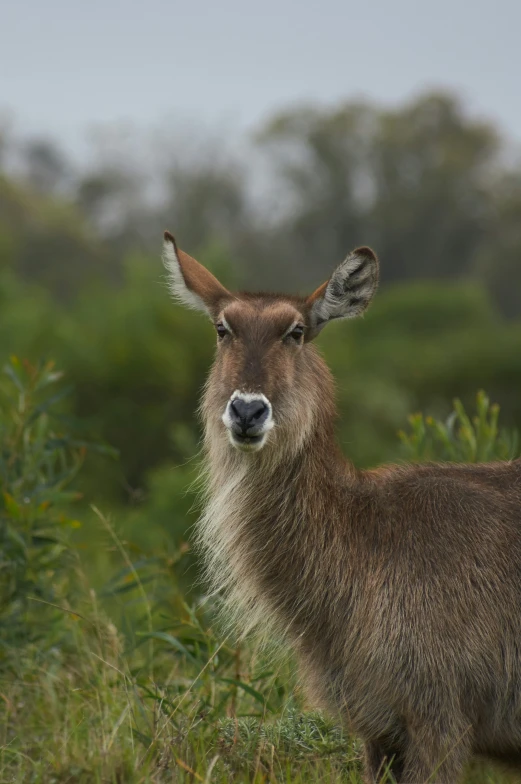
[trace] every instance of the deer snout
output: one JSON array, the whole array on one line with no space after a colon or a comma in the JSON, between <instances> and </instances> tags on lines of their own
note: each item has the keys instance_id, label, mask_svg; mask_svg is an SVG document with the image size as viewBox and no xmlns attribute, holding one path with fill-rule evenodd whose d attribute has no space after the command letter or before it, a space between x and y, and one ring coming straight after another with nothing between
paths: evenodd
<instances>
[{"instance_id":1,"label":"deer snout","mask_svg":"<svg viewBox=\"0 0 521 784\"><path fill-rule=\"evenodd\" d=\"M242 450L251 451L260 449L265 444L267 435L274 425L270 401L264 395L257 393L249 393L236 391L229 400L222 418L223 422L228 430L229 437L232 445Z\"/></svg>"},{"instance_id":2,"label":"deer snout","mask_svg":"<svg viewBox=\"0 0 521 784\"><path fill-rule=\"evenodd\" d=\"M269 415L270 411L269 405L262 398L258 398L248 401L238 397L230 401L230 418L234 432L242 436L247 436L256 435L261 431Z\"/></svg>"}]
</instances>

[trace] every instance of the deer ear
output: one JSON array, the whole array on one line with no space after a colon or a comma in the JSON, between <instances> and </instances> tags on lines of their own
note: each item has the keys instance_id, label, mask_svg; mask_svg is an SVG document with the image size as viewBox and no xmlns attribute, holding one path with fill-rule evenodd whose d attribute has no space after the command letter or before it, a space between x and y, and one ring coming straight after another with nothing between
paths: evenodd
<instances>
[{"instance_id":1,"label":"deer ear","mask_svg":"<svg viewBox=\"0 0 521 784\"><path fill-rule=\"evenodd\" d=\"M221 302L226 299L231 299L232 295L207 269L189 255L178 249L174 236L167 231L164 232L163 261L168 274L168 283L170 291L174 298L189 307L204 312L213 319L221 307Z\"/></svg>"},{"instance_id":2,"label":"deer ear","mask_svg":"<svg viewBox=\"0 0 521 784\"><path fill-rule=\"evenodd\" d=\"M351 252L347 257L335 270L328 281L321 286L307 299L306 303L309 309L309 326L308 339L314 338L327 322L336 319L354 318L363 313L368 306L378 286L379 268L377 257L369 247L361 247Z\"/></svg>"}]
</instances>

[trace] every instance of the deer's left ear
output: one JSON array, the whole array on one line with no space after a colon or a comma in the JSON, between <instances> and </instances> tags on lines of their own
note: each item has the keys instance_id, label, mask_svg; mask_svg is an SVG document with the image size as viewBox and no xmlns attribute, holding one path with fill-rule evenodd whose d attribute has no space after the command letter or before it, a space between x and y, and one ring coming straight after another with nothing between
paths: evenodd
<instances>
[{"instance_id":1,"label":"deer's left ear","mask_svg":"<svg viewBox=\"0 0 521 784\"><path fill-rule=\"evenodd\" d=\"M224 300L233 298L231 293L201 264L178 248L174 237L170 232L164 231L163 261L168 273L168 283L171 294L179 301L189 307L204 312L212 318L214 318L222 306Z\"/></svg>"},{"instance_id":2,"label":"deer's left ear","mask_svg":"<svg viewBox=\"0 0 521 784\"><path fill-rule=\"evenodd\" d=\"M361 247L351 252L347 257L335 270L328 281L318 288L307 300L309 324L308 339L314 338L327 322L337 319L354 318L363 313L368 306L377 288L379 275L379 264L375 254L369 247Z\"/></svg>"}]
</instances>

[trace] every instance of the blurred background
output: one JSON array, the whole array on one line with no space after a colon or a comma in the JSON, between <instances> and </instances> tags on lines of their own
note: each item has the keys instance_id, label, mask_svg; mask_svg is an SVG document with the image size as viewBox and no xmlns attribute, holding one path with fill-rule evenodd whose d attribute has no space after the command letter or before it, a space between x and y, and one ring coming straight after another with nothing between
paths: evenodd
<instances>
[{"instance_id":1,"label":"blurred background","mask_svg":"<svg viewBox=\"0 0 521 784\"><path fill-rule=\"evenodd\" d=\"M381 259L382 285L373 307L361 322L333 325L320 336L320 345L338 380L339 436L344 450L360 467L401 458L397 433L417 409L443 419L456 396L471 406L480 387L500 404L503 425L521 428L521 103L519 96L521 6L506 0L489 3L441 0L429 6L408 0L370 2L270 0L254 7L230 0L218 4L165 2L134 3L20 0L3 7L0 40L0 364L13 354L30 362L52 358L72 389L64 404L68 416L82 421L86 434L118 449L119 459L89 455L80 482L88 521L90 502L111 513L119 532L137 547L179 547L197 515L193 490L200 429L194 413L214 347L213 331L203 318L169 302L160 260L162 230L173 230L181 247L202 261L230 287L303 291L315 289L356 244L372 245ZM103 574L106 543L94 522L76 534Z\"/></svg>"}]
</instances>

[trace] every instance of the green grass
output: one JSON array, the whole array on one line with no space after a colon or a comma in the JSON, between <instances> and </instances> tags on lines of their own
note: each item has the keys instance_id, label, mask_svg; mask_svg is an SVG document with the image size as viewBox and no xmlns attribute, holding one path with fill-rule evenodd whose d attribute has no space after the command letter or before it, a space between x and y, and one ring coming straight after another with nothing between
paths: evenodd
<instances>
[{"instance_id":1,"label":"green grass","mask_svg":"<svg viewBox=\"0 0 521 784\"><path fill-rule=\"evenodd\" d=\"M96 597L91 593L89 606L61 615L66 646L42 651L32 644L19 653L1 679L0 690L5 709L0 725L0 782L77 782L292 781L359 781L360 752L357 744L320 713L302 711L302 699L295 685L292 663L279 657L275 671L252 649L229 648L225 642L216 640L210 627L203 634L196 614L188 610L169 646L169 633L162 632L163 639L147 637L145 645L127 652L115 626L98 611Z\"/></svg>"},{"instance_id":2,"label":"green grass","mask_svg":"<svg viewBox=\"0 0 521 784\"><path fill-rule=\"evenodd\" d=\"M296 680L294 663L288 656L261 654L252 644L234 647L216 634L203 607L185 608L178 618L167 618L161 591L161 609L153 603L154 592L146 594L147 607L130 645L100 607L100 601L82 573L78 575L83 591L74 607L47 608L61 629L61 644L50 647L32 642L12 653L0 679L0 698L5 706L0 718L0 782L19 784L91 784L130 784L178 782L292 782L331 782L361 784L361 749L357 739L348 737L331 719L307 705ZM476 765L467 777L468 784L503 783L519 780ZM139 603L139 571L135 572L138 583L124 601ZM127 557L123 549L120 553L124 571ZM145 629L151 619L154 629L151 633Z\"/></svg>"}]
</instances>

